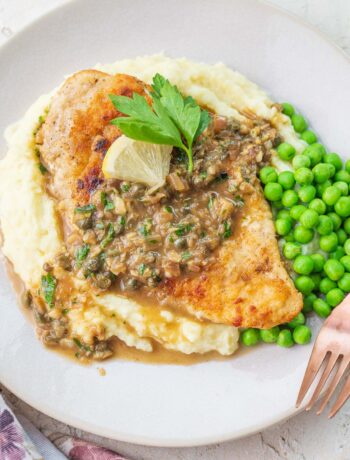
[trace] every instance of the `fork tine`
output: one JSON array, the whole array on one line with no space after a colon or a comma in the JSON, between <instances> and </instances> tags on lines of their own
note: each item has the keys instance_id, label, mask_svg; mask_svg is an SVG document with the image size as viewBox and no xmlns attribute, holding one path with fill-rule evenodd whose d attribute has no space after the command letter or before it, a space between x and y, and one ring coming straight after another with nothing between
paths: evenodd
<instances>
[{"instance_id":1,"label":"fork tine","mask_svg":"<svg viewBox=\"0 0 350 460\"><path fill-rule=\"evenodd\" d=\"M307 405L305 410L308 411L311 409L317 400L319 395L331 372L339 356L338 354L330 354L327 364L314 392L308 404Z\"/></svg>"},{"instance_id":2,"label":"fork tine","mask_svg":"<svg viewBox=\"0 0 350 460\"><path fill-rule=\"evenodd\" d=\"M327 355L322 352L316 347L318 341L316 341L313 348L306 371L305 372L304 376L299 392L296 404L297 409L299 407L307 392L315 378L315 377L319 370L324 360Z\"/></svg>"},{"instance_id":3,"label":"fork tine","mask_svg":"<svg viewBox=\"0 0 350 460\"><path fill-rule=\"evenodd\" d=\"M349 375L337 399L330 412L328 417L331 418L335 415L344 404L347 400L350 395L350 375Z\"/></svg>"},{"instance_id":4,"label":"fork tine","mask_svg":"<svg viewBox=\"0 0 350 460\"><path fill-rule=\"evenodd\" d=\"M323 411L326 405L333 394L335 389L349 364L349 359L344 357L343 358L340 363L336 373L333 379L328 388L325 396L318 411L317 410L317 415L320 415Z\"/></svg>"}]
</instances>

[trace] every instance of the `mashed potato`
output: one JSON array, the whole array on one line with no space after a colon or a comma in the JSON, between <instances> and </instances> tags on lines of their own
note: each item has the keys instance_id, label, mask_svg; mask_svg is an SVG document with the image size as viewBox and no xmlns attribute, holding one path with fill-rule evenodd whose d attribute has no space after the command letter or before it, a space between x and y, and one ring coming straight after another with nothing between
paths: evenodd
<instances>
[{"instance_id":1,"label":"mashed potato","mask_svg":"<svg viewBox=\"0 0 350 460\"><path fill-rule=\"evenodd\" d=\"M4 239L3 252L12 262L15 270L29 289L36 289L40 284L43 263L52 259L62 248L63 242L55 211L55 204L46 193L32 143L32 134L40 116L49 105L53 92L38 99L21 120L7 129L6 138L9 148L8 154L0 164L0 217ZM237 348L239 335L237 328L192 319L165 309L146 307L128 299L115 295L109 294L94 298L94 305L88 308L78 307L68 313L71 335L87 343L91 342L94 330L103 328L105 339L116 336L128 345L147 351L152 351L152 340L156 340L166 348L186 353L203 353L214 350L224 355L232 354ZM229 69L222 64L210 65L194 63L185 59L173 59L160 55L121 61L113 64L96 66L100 70L111 73L121 72L133 75L149 83L156 72L162 73L186 95L191 95L201 104L222 115L244 120L246 113L252 112L271 121L279 130L283 137L300 151L306 146L295 134L288 118L281 114L262 90L243 76Z\"/></svg>"}]
</instances>

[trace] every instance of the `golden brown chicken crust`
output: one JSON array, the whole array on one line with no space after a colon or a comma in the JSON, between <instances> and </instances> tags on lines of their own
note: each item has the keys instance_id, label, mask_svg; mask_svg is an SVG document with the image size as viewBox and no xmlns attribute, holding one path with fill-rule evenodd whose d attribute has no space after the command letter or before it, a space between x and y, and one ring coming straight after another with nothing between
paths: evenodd
<instances>
[{"instance_id":1,"label":"golden brown chicken crust","mask_svg":"<svg viewBox=\"0 0 350 460\"><path fill-rule=\"evenodd\" d=\"M156 289L165 301L191 313L214 322L229 324L239 327L250 327L267 328L291 320L302 308L302 296L296 290L283 265L277 243L270 209L263 196L260 190L248 198L235 227L232 237L223 243L218 252L216 263L196 277L171 280ZM133 92L146 95L147 85L133 77L125 75L112 76L95 70L86 70L69 77L54 98L47 117L40 134L42 141L40 149L42 158L52 175L50 191L58 200L70 203L72 207L88 202L90 193L103 180L101 169L103 157L110 144L120 135L120 131L114 126L110 124L110 120L120 115L113 106L108 97L109 93L131 96Z\"/></svg>"},{"instance_id":2,"label":"golden brown chicken crust","mask_svg":"<svg viewBox=\"0 0 350 460\"><path fill-rule=\"evenodd\" d=\"M214 322L231 324L237 327L247 327L268 328L289 321L299 313L302 307L302 295L298 293L282 262L275 234L271 211L263 196L261 191L248 198L235 227L232 237L224 243L219 250L216 263L212 265L198 277L179 280L169 280L163 290L166 297L179 308L186 310Z\"/></svg>"},{"instance_id":3,"label":"golden brown chicken crust","mask_svg":"<svg viewBox=\"0 0 350 460\"><path fill-rule=\"evenodd\" d=\"M77 73L68 78L53 99L48 115L40 133L43 143L40 149L42 160L51 173L53 179L50 190L54 196L60 199L72 198L79 204L84 204L88 201L90 192L94 190L103 179L101 169L103 157L110 144L121 134L118 128L110 124L111 119L121 115L114 107L108 96L110 94L130 96L135 92L144 96L147 85L132 76L120 74L114 76L95 70L85 70Z\"/></svg>"}]
</instances>

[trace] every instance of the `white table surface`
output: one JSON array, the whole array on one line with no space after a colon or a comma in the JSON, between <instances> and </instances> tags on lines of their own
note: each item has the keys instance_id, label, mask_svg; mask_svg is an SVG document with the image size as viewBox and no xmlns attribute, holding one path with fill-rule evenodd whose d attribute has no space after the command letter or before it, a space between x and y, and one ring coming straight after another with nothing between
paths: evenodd
<instances>
[{"instance_id":1,"label":"white table surface","mask_svg":"<svg viewBox=\"0 0 350 460\"><path fill-rule=\"evenodd\" d=\"M189 448L154 448L134 445L101 438L63 424L37 411L21 401L0 386L0 389L17 410L33 422L44 434L55 431L84 438L118 451L134 460L263 460L350 460L350 404L348 403L340 414L329 422L326 417L318 417L312 413L303 413L285 422L245 439L205 447ZM270 2L286 9L300 16L320 29L350 55L350 0L270 0ZM0 0L0 45L10 38L27 24L46 12L70 0ZM327 62L324 69L327 71Z\"/></svg>"}]
</instances>

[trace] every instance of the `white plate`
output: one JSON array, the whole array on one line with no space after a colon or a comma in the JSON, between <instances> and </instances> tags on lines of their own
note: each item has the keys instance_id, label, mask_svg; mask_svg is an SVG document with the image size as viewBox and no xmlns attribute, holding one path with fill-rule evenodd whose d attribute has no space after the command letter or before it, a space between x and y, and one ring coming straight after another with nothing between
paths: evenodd
<instances>
[{"instance_id":1,"label":"white plate","mask_svg":"<svg viewBox=\"0 0 350 460\"><path fill-rule=\"evenodd\" d=\"M344 55L317 33L284 13L269 6L252 0L132 0L81 0L70 3L42 18L17 36L0 50L0 130L20 116L36 97L60 83L64 75L100 62L111 62L118 59L163 51L174 57L183 56L211 63L222 61L243 73L268 90L276 100L293 102L312 122L314 127L331 149L350 157L349 142L350 66ZM296 347L286 350L273 346L259 347L225 362L212 362L189 366L159 366L113 361L103 363L108 375L100 378L96 365L81 367L42 347L34 336L34 332L17 307L11 288L2 270L1 275L0 322L0 379L7 387L32 406L62 421L101 435L130 442L164 446L180 446L206 444L239 437L264 428L294 414L294 402L311 347Z\"/></svg>"}]
</instances>

